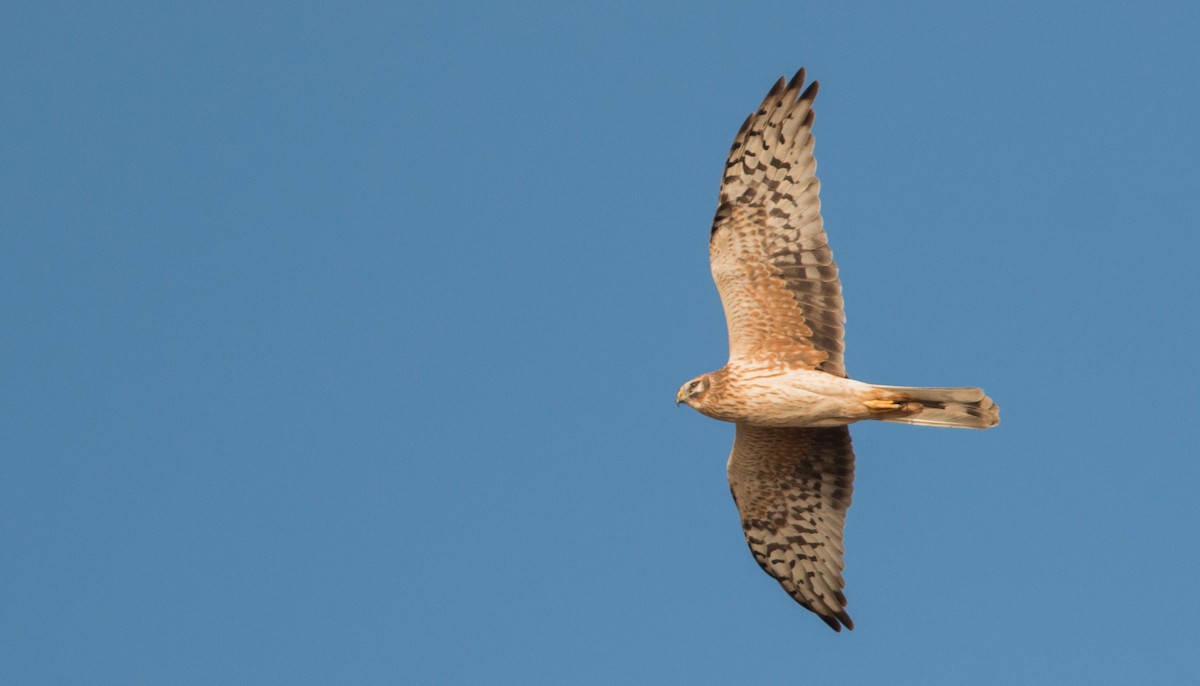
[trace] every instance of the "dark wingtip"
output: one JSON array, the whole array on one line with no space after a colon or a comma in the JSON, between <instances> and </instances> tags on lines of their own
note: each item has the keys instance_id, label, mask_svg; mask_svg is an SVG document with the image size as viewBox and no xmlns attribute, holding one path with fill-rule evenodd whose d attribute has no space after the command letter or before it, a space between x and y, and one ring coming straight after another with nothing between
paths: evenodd
<instances>
[{"instance_id":1,"label":"dark wingtip","mask_svg":"<svg viewBox=\"0 0 1200 686\"><path fill-rule=\"evenodd\" d=\"M840 632L844 625L847 630L854 631L854 623L844 610L830 615L818 615L826 624L836 632Z\"/></svg>"},{"instance_id":2,"label":"dark wingtip","mask_svg":"<svg viewBox=\"0 0 1200 686\"><path fill-rule=\"evenodd\" d=\"M819 615L820 618L832 629L836 632L840 632L842 627L841 623L839 621L836 617L831 616Z\"/></svg>"},{"instance_id":3,"label":"dark wingtip","mask_svg":"<svg viewBox=\"0 0 1200 686\"><path fill-rule=\"evenodd\" d=\"M842 623L846 628L847 630L854 631L854 623L845 611L841 611L838 616Z\"/></svg>"},{"instance_id":4,"label":"dark wingtip","mask_svg":"<svg viewBox=\"0 0 1200 686\"><path fill-rule=\"evenodd\" d=\"M773 107L775 102L786 87L787 83L785 77L780 77L765 96L755 114L760 115L765 114L769 108Z\"/></svg>"},{"instance_id":5,"label":"dark wingtip","mask_svg":"<svg viewBox=\"0 0 1200 686\"><path fill-rule=\"evenodd\" d=\"M786 88L787 82L785 77L781 76L774 84L770 90L767 96L776 96Z\"/></svg>"},{"instance_id":6,"label":"dark wingtip","mask_svg":"<svg viewBox=\"0 0 1200 686\"><path fill-rule=\"evenodd\" d=\"M801 95L799 99L802 100L807 100L811 101L814 100L819 90L819 81L814 80L805 90Z\"/></svg>"},{"instance_id":7,"label":"dark wingtip","mask_svg":"<svg viewBox=\"0 0 1200 686\"><path fill-rule=\"evenodd\" d=\"M792 78L788 85L788 89L797 89L804 82L806 73L804 68L802 66Z\"/></svg>"}]
</instances>

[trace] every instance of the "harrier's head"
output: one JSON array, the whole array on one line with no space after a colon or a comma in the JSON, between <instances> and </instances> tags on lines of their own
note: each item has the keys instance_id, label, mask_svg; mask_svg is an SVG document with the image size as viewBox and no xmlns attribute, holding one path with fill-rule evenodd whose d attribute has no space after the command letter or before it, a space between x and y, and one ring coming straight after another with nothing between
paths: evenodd
<instances>
[{"instance_id":1,"label":"harrier's head","mask_svg":"<svg viewBox=\"0 0 1200 686\"><path fill-rule=\"evenodd\" d=\"M685 383L680 389L677 394L677 405L685 403L697 410L699 410L711 386L711 381L710 374L704 374Z\"/></svg>"}]
</instances>

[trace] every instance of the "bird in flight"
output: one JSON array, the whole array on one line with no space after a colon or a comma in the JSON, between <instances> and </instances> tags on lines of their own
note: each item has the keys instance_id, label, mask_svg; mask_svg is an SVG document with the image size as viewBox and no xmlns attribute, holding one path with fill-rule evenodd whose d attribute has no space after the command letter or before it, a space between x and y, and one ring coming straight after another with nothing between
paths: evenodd
<instances>
[{"instance_id":1,"label":"bird in flight","mask_svg":"<svg viewBox=\"0 0 1200 686\"><path fill-rule=\"evenodd\" d=\"M854 629L843 590L843 528L852 493L854 459L848 425L865 419L909 424L986 429L999 424L999 409L981 389L884 386L849 379L843 363L843 291L822 223L812 130L817 81L806 86L803 68L789 82L781 77L736 135L726 163L710 239L710 265L726 316L730 354L726 366L688 381L678 391L676 404L687 404L704 415L737 425L727 469L732 492L753 557L799 604L817 614L833 630Z\"/></svg>"}]
</instances>

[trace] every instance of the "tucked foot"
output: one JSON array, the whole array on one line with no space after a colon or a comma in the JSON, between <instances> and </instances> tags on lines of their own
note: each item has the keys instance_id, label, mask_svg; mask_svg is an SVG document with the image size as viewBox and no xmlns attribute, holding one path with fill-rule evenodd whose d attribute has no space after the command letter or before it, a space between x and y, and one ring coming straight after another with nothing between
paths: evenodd
<instances>
[{"instance_id":1,"label":"tucked foot","mask_svg":"<svg viewBox=\"0 0 1200 686\"><path fill-rule=\"evenodd\" d=\"M874 411L883 411L896 410L902 408L901 404L892 401L884 400L869 400L865 401L862 401L865 406Z\"/></svg>"},{"instance_id":2,"label":"tucked foot","mask_svg":"<svg viewBox=\"0 0 1200 686\"><path fill-rule=\"evenodd\" d=\"M915 414L920 412L924 409L924 405L918 402L881 400L867 400L862 403L870 410L872 418L886 420L890 420Z\"/></svg>"}]
</instances>

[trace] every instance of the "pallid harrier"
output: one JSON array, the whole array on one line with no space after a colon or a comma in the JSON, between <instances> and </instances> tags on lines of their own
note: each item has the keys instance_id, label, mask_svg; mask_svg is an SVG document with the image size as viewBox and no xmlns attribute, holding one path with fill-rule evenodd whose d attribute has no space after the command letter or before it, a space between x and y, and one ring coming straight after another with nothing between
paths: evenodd
<instances>
[{"instance_id":1,"label":"pallid harrier","mask_svg":"<svg viewBox=\"0 0 1200 686\"><path fill-rule=\"evenodd\" d=\"M727 473L750 549L758 563L801 605L817 614L834 630L853 627L843 590L843 526L851 499L854 464L848 424L867 419L913 424L984 429L999 424L998 408L980 388L925 388L871 385L848 378L843 363L843 303L837 269L823 229L815 170L812 104L819 86L815 81L801 92L805 76L802 68L788 84L782 77L736 135L726 165L710 239L711 270L723 304L729 335L730 358L724 367L684 383L676 398L707 416L737 424Z\"/></svg>"}]
</instances>

